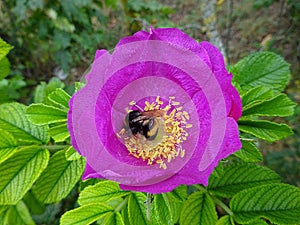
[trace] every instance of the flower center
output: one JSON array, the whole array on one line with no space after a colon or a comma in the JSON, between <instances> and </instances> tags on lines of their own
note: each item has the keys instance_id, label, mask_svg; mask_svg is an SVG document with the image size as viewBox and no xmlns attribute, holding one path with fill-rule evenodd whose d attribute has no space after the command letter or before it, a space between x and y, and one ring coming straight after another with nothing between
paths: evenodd
<instances>
[{"instance_id":1,"label":"flower center","mask_svg":"<svg viewBox=\"0 0 300 225\"><path fill-rule=\"evenodd\" d=\"M188 134L187 129L192 127L192 125L187 123L190 117L186 111L183 111L183 106L181 106L179 102L174 101L175 97L170 97L167 105L157 96L154 102L145 101L145 108L140 107L133 101L128 105L137 107L139 110L126 109L127 114L124 120L124 124L122 130L118 133L118 137L123 139L126 147L128 148L129 154L137 158L140 158L149 165L156 163L160 165L160 168L167 169L167 164L177 157L183 158L185 154L185 151L180 144L187 140Z\"/></svg>"}]
</instances>

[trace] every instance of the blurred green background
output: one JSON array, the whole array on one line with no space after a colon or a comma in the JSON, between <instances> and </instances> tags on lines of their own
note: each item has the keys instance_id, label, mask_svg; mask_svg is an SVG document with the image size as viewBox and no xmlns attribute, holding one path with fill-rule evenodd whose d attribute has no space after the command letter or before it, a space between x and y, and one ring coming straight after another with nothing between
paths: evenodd
<instances>
[{"instance_id":1,"label":"blurred green background","mask_svg":"<svg viewBox=\"0 0 300 225\"><path fill-rule=\"evenodd\" d=\"M300 0L220 0L216 1L202 0L167 0L157 1L135 0L66 0L62 1L54 0L1 0L0 5L0 35L3 39L15 47L8 56L11 66L11 70L8 77L0 81L0 103L15 101L30 104L34 96L35 87L41 83L45 84L50 81L72 92L73 83L80 80L92 61L96 49L113 49L120 38L131 34L141 29L147 29L151 26L156 27L178 27L199 41L208 40L217 45L225 53L227 64L233 64L250 53L258 51L272 51L281 55L290 63L292 78L286 92L298 105L296 109L295 116L287 118L286 122L294 128L295 135L285 140L274 144L260 143L260 148L264 154L264 163L276 171L284 177L286 182L300 186L300 82Z\"/></svg>"}]
</instances>

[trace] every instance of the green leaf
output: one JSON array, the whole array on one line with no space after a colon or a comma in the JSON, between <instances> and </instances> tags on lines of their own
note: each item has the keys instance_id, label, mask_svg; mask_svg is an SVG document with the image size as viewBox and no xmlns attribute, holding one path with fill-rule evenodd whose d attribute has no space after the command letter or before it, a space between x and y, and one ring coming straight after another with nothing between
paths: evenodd
<instances>
[{"instance_id":1,"label":"green leaf","mask_svg":"<svg viewBox=\"0 0 300 225\"><path fill-rule=\"evenodd\" d=\"M70 147L66 149L65 156L68 161L76 160L82 157L81 156L71 145Z\"/></svg>"},{"instance_id":2,"label":"green leaf","mask_svg":"<svg viewBox=\"0 0 300 225\"><path fill-rule=\"evenodd\" d=\"M263 87L264 86L260 86L251 89L241 96L242 100L243 109L244 109L250 106L254 103L264 101L264 100L272 98L274 95L273 91L269 88Z\"/></svg>"},{"instance_id":3,"label":"green leaf","mask_svg":"<svg viewBox=\"0 0 300 225\"><path fill-rule=\"evenodd\" d=\"M156 194L158 195L154 195L154 199L152 204L153 208L151 216L151 220L153 217L154 216L155 217L157 225L173 225L174 223L174 222L171 211L170 200L167 196L166 194Z\"/></svg>"},{"instance_id":4,"label":"green leaf","mask_svg":"<svg viewBox=\"0 0 300 225\"><path fill-rule=\"evenodd\" d=\"M115 213L111 212L113 213L107 213L104 218L101 219L104 219L103 223L100 224L111 225L125 225L122 217L120 213Z\"/></svg>"},{"instance_id":5,"label":"green leaf","mask_svg":"<svg viewBox=\"0 0 300 225\"><path fill-rule=\"evenodd\" d=\"M219 177L210 177L209 181L208 190L212 193L219 196L226 197L231 197L237 193L245 189L253 187L264 184L273 183L277 183L281 181L280 176L273 171L265 167L259 166L254 164L242 163L236 163L238 164L233 164L226 166L224 166L223 175Z\"/></svg>"},{"instance_id":6,"label":"green leaf","mask_svg":"<svg viewBox=\"0 0 300 225\"><path fill-rule=\"evenodd\" d=\"M69 94L62 89L60 88L57 89L49 94L48 97L50 101L56 105L60 106L60 107L68 109L68 103L71 97Z\"/></svg>"},{"instance_id":7,"label":"green leaf","mask_svg":"<svg viewBox=\"0 0 300 225\"><path fill-rule=\"evenodd\" d=\"M45 103L49 102L48 95L54 91L58 88L62 88L64 87L64 83L59 80L59 79L55 77L51 79L47 85L45 82L41 82L41 84L37 86L35 91L34 102L37 103Z\"/></svg>"},{"instance_id":8,"label":"green leaf","mask_svg":"<svg viewBox=\"0 0 300 225\"><path fill-rule=\"evenodd\" d=\"M24 196L23 200L25 204L26 204L29 209L29 210L31 213L36 215L41 214L44 212L45 212L46 208L44 204L40 203L34 195L31 190L30 191L29 190L25 196Z\"/></svg>"},{"instance_id":9,"label":"green leaf","mask_svg":"<svg viewBox=\"0 0 300 225\"><path fill-rule=\"evenodd\" d=\"M231 217L227 215L222 217L217 221L216 225L235 225L234 221L233 221L232 217Z\"/></svg>"},{"instance_id":10,"label":"green leaf","mask_svg":"<svg viewBox=\"0 0 300 225\"><path fill-rule=\"evenodd\" d=\"M15 204L20 201L33 184L37 179L41 173L46 167L48 162L49 156L49 152L44 149L40 149L37 147L31 146L17 151L16 153L1 164L0 165L0 175L1 179L0 186L0 204L4 205L11 204Z\"/></svg>"},{"instance_id":11,"label":"green leaf","mask_svg":"<svg viewBox=\"0 0 300 225\"><path fill-rule=\"evenodd\" d=\"M66 197L73 188L80 178L83 172L84 168L85 162L83 158L76 160L71 161L67 161L65 157L65 151L59 151L53 155L50 159L48 167L44 171L39 178L36 183L32 190L37 199L42 202L47 203L52 203L57 202Z\"/></svg>"},{"instance_id":12,"label":"green leaf","mask_svg":"<svg viewBox=\"0 0 300 225\"><path fill-rule=\"evenodd\" d=\"M238 122L239 126L239 130L246 133L251 134L257 137L267 141L272 142L282 139L292 134L293 134L293 132L289 126L285 124L280 124L264 120L239 120Z\"/></svg>"},{"instance_id":13,"label":"green leaf","mask_svg":"<svg viewBox=\"0 0 300 225\"><path fill-rule=\"evenodd\" d=\"M12 155L17 149L18 145L17 141L13 136L13 135L6 131L0 129L0 163L1 163Z\"/></svg>"},{"instance_id":14,"label":"green leaf","mask_svg":"<svg viewBox=\"0 0 300 225\"><path fill-rule=\"evenodd\" d=\"M171 215L172 218L174 223L178 223L183 204L187 197L187 187L186 185L182 185L178 187L171 192L165 193L164 199L165 198L167 198L169 203Z\"/></svg>"},{"instance_id":15,"label":"green leaf","mask_svg":"<svg viewBox=\"0 0 300 225\"><path fill-rule=\"evenodd\" d=\"M111 181L102 181L93 186L89 186L82 191L79 196L78 201L80 205L84 205L92 203L105 202L109 201L113 199L119 198L129 194L129 192L124 191L120 190L119 184L115 182Z\"/></svg>"},{"instance_id":16,"label":"green leaf","mask_svg":"<svg viewBox=\"0 0 300 225\"><path fill-rule=\"evenodd\" d=\"M137 192L133 192L130 196L129 194L128 207L128 217L130 224L131 225L135 225L139 224L140 225L147 225L149 222L146 216L146 203L145 205L146 200L146 196L142 193Z\"/></svg>"},{"instance_id":17,"label":"green leaf","mask_svg":"<svg viewBox=\"0 0 300 225\"><path fill-rule=\"evenodd\" d=\"M0 39L0 60L6 56L13 47L14 46L12 46L7 43L1 38Z\"/></svg>"},{"instance_id":18,"label":"green leaf","mask_svg":"<svg viewBox=\"0 0 300 225\"><path fill-rule=\"evenodd\" d=\"M247 91L254 87L263 86L271 89L278 93L284 89L288 82L290 78L289 64L280 56L274 53L270 52L259 52L250 55L243 59L230 68L230 72L234 73L233 80L234 82L238 83L242 90Z\"/></svg>"},{"instance_id":19,"label":"green leaf","mask_svg":"<svg viewBox=\"0 0 300 225\"><path fill-rule=\"evenodd\" d=\"M9 60L5 57L1 59L0 62L0 80L4 78L9 74L10 70L10 64Z\"/></svg>"},{"instance_id":20,"label":"green leaf","mask_svg":"<svg viewBox=\"0 0 300 225\"><path fill-rule=\"evenodd\" d=\"M70 137L70 136L69 132L67 128L67 124L64 122L65 123L54 126L49 129L49 133L52 138L53 138L55 142L62 142L66 140L66 139Z\"/></svg>"},{"instance_id":21,"label":"green leaf","mask_svg":"<svg viewBox=\"0 0 300 225\"><path fill-rule=\"evenodd\" d=\"M276 96L275 97L268 100L258 102L244 109L243 110L243 116L250 116L248 115L255 116L284 116L288 116L293 114L296 104L292 101L284 94L280 94Z\"/></svg>"},{"instance_id":22,"label":"green leaf","mask_svg":"<svg viewBox=\"0 0 300 225\"><path fill-rule=\"evenodd\" d=\"M180 225L199 225L197 224L206 225L215 225L218 219L217 214L215 207L215 205L213 199L205 192L199 191L192 194L188 197L187 201L185 201L181 212L180 219Z\"/></svg>"},{"instance_id":23,"label":"green leaf","mask_svg":"<svg viewBox=\"0 0 300 225\"><path fill-rule=\"evenodd\" d=\"M255 144L249 141L241 140L242 145L242 149L241 149L233 154L238 157L244 161L245 162L258 162L262 161L263 157L260 151L256 146Z\"/></svg>"},{"instance_id":24,"label":"green leaf","mask_svg":"<svg viewBox=\"0 0 300 225\"><path fill-rule=\"evenodd\" d=\"M267 185L260 186L246 190L240 192L233 197L230 203L230 207L234 214L234 218L237 222L242 224L249 223L253 222L261 217L267 218L272 223L285 225L283 224L295 225L299 224L300 206L300 189L290 185L284 184L271 184Z\"/></svg>"},{"instance_id":25,"label":"green leaf","mask_svg":"<svg viewBox=\"0 0 300 225\"><path fill-rule=\"evenodd\" d=\"M23 224L30 225L35 225L35 223L32 219L28 210L28 209L25 204L21 201L16 205L14 206L10 206L9 210L7 211L5 224L20 225L25 225Z\"/></svg>"},{"instance_id":26,"label":"green leaf","mask_svg":"<svg viewBox=\"0 0 300 225\"><path fill-rule=\"evenodd\" d=\"M29 121L25 115L26 106L18 103L7 103L0 105L0 128L5 130L9 132L17 139L21 141L31 142L44 143L48 142L49 138L47 131L48 127L46 126L38 126L33 124Z\"/></svg>"},{"instance_id":27,"label":"green leaf","mask_svg":"<svg viewBox=\"0 0 300 225\"><path fill-rule=\"evenodd\" d=\"M67 121L67 111L56 107L46 105L41 103L36 103L38 104L32 104L27 108L26 113L26 114L29 120L36 124L41 125L50 124L52 123L63 122Z\"/></svg>"},{"instance_id":28,"label":"green leaf","mask_svg":"<svg viewBox=\"0 0 300 225\"><path fill-rule=\"evenodd\" d=\"M67 212L61 217L60 221L60 225L85 225L90 224L98 220L109 213L113 212L113 208L107 205L99 203L91 204L83 206Z\"/></svg>"}]
</instances>

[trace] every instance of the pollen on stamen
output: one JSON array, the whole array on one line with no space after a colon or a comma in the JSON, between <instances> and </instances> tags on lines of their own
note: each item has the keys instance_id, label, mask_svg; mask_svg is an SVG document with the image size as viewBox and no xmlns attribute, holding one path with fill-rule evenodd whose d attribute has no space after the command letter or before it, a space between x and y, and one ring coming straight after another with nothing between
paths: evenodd
<instances>
[{"instance_id":1,"label":"pollen on stamen","mask_svg":"<svg viewBox=\"0 0 300 225\"><path fill-rule=\"evenodd\" d=\"M143 116L140 118L146 119L150 115L156 115L151 118L155 121L155 127L150 129L157 129L157 132L149 132L157 134L153 138L149 139L141 133L133 134L130 131L131 128L124 124L120 132L117 134L118 138L123 139L125 145L128 150L128 154L136 158L147 162L147 165L151 166L157 164L162 169L167 169L167 164L172 162L175 158L179 157L183 158L185 155L185 151L181 146L182 143L188 139L188 133L186 129L191 128L192 124L187 124L185 120L189 120L189 114L185 111L183 111L183 106L180 106L180 102L176 101L172 101L176 98L173 96L170 97L167 105L163 107L164 103L158 95L153 102L144 101L145 105L144 108L137 106L135 101L132 101L128 104L139 108ZM133 111L130 109L126 109L126 113ZM159 113L155 113L157 109ZM148 123L140 123L144 125Z\"/></svg>"}]
</instances>

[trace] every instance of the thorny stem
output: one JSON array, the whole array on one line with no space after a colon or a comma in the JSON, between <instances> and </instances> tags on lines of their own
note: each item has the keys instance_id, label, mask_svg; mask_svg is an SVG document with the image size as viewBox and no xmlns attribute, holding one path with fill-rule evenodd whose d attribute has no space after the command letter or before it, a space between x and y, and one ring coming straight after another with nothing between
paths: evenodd
<instances>
[{"instance_id":1,"label":"thorny stem","mask_svg":"<svg viewBox=\"0 0 300 225\"><path fill-rule=\"evenodd\" d=\"M146 203L146 215L149 222L151 219L151 204L152 194L148 193L147 192Z\"/></svg>"},{"instance_id":2,"label":"thorny stem","mask_svg":"<svg viewBox=\"0 0 300 225\"><path fill-rule=\"evenodd\" d=\"M122 208L127 204L128 200L128 196L115 208L114 212L116 213L120 211L121 211Z\"/></svg>"}]
</instances>

